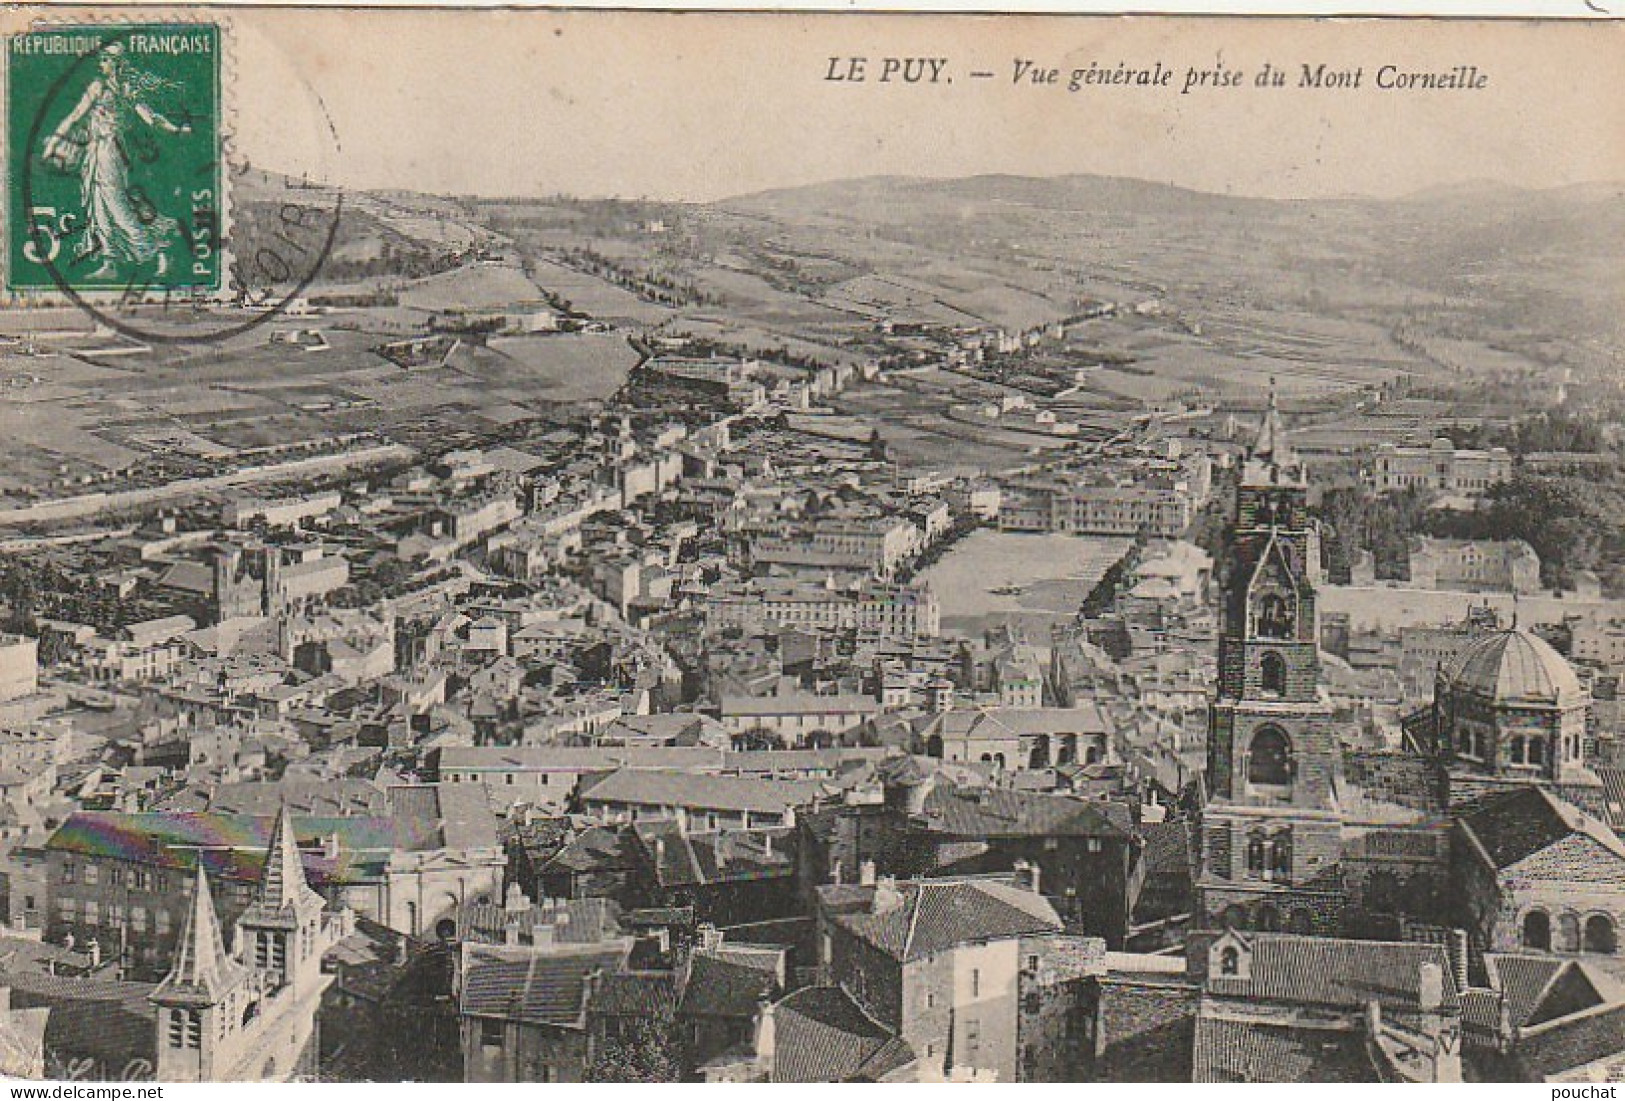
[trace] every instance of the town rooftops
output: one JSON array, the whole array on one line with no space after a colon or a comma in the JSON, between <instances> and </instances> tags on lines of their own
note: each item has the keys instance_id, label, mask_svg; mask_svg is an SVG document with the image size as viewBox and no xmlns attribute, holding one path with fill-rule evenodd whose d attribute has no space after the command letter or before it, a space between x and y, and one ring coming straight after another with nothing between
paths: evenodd
<instances>
[{"instance_id":1,"label":"town rooftops","mask_svg":"<svg viewBox=\"0 0 1625 1101\"><path fill-rule=\"evenodd\" d=\"M627 942L608 947L598 946L539 953L529 949L514 950L491 946L467 946L460 1012L465 1015L576 1029L584 1027L585 1003L590 977L599 972L618 972L627 958Z\"/></svg>"},{"instance_id":2,"label":"town rooftops","mask_svg":"<svg viewBox=\"0 0 1625 1101\"><path fill-rule=\"evenodd\" d=\"M619 906L612 900L601 897L539 902L510 910L503 902L476 902L464 907L461 925L466 939L476 939L498 944L503 943L509 929L514 929L522 943L535 941L537 928L551 926L553 942L557 944L599 944L620 937Z\"/></svg>"},{"instance_id":3,"label":"town rooftops","mask_svg":"<svg viewBox=\"0 0 1625 1101\"><path fill-rule=\"evenodd\" d=\"M774 1005L775 1035L770 1080L776 1082L831 1082L876 1081L915 1062L915 1053L909 1045L865 1014L842 988L815 985L795 992Z\"/></svg>"},{"instance_id":4,"label":"town rooftops","mask_svg":"<svg viewBox=\"0 0 1625 1101\"><path fill-rule=\"evenodd\" d=\"M936 785L926 797L922 818L924 826L933 832L972 837L1022 837L1057 836L1130 838L1135 834L1131 810L1124 804L990 787L961 788Z\"/></svg>"},{"instance_id":5,"label":"town rooftops","mask_svg":"<svg viewBox=\"0 0 1625 1101\"><path fill-rule=\"evenodd\" d=\"M794 874L794 865L783 849L791 831L779 830L724 831L690 833L675 821L639 823L634 828L634 835L652 859L656 879L661 887L691 887L723 882L789 877Z\"/></svg>"},{"instance_id":6,"label":"town rooftops","mask_svg":"<svg viewBox=\"0 0 1625 1101\"><path fill-rule=\"evenodd\" d=\"M1443 980L1441 1007L1445 1012L1459 1012L1460 998L1447 950L1436 944L1331 939L1292 934L1231 934L1250 947L1250 975L1244 977L1209 974L1207 989L1214 996L1361 1010L1374 999L1386 1007L1415 1010L1419 1004L1420 971L1424 963L1440 967Z\"/></svg>"},{"instance_id":7,"label":"town rooftops","mask_svg":"<svg viewBox=\"0 0 1625 1101\"><path fill-rule=\"evenodd\" d=\"M1042 936L1062 932L1062 923L1051 904L1039 894L1001 882L977 879L928 879L896 884L883 881L877 886L835 885L818 888L820 905L837 925L895 959L906 962L931 956L961 945L1029 936Z\"/></svg>"},{"instance_id":8,"label":"town rooftops","mask_svg":"<svg viewBox=\"0 0 1625 1101\"><path fill-rule=\"evenodd\" d=\"M1248 1082L1378 1082L1379 1078L1367 1050L1365 1033L1356 1030L1342 1031L1295 1027L1282 1023L1198 1017L1195 1028L1192 1080L1199 1083Z\"/></svg>"},{"instance_id":9,"label":"town rooftops","mask_svg":"<svg viewBox=\"0 0 1625 1101\"><path fill-rule=\"evenodd\" d=\"M773 696L755 696L725 695L721 701L720 712L723 717L754 716L854 714L867 715L881 710L881 704L872 696L854 693L819 695L808 693L792 693Z\"/></svg>"},{"instance_id":10,"label":"town rooftops","mask_svg":"<svg viewBox=\"0 0 1625 1101\"><path fill-rule=\"evenodd\" d=\"M683 1016L716 1017L750 1020L754 1018L761 1003L778 989L778 977L775 968L757 965L766 960L766 953L733 953L724 948L716 952L697 951L691 956L689 973L678 1012Z\"/></svg>"},{"instance_id":11,"label":"town rooftops","mask_svg":"<svg viewBox=\"0 0 1625 1101\"><path fill-rule=\"evenodd\" d=\"M440 750L441 773L580 772L643 768L674 769L716 769L722 767L724 756L721 750L703 747L656 746L651 747L479 746L447 746Z\"/></svg>"},{"instance_id":12,"label":"town rooftops","mask_svg":"<svg viewBox=\"0 0 1625 1101\"><path fill-rule=\"evenodd\" d=\"M924 734L939 734L946 739L1001 740L1030 736L1071 734L1106 736L1112 732L1112 726L1098 706L1091 701L1074 708L1028 708L984 707L972 709L952 709L935 716L924 730Z\"/></svg>"},{"instance_id":13,"label":"town rooftops","mask_svg":"<svg viewBox=\"0 0 1625 1101\"><path fill-rule=\"evenodd\" d=\"M48 851L139 863L191 873L201 861L212 879L258 882L276 817L209 812L152 812L134 813L81 811L74 814L45 843ZM488 831L475 819L491 820L488 808L461 806L466 801L456 797L440 804L434 787L393 789L416 797L396 800L396 812L389 816L296 816L292 821L307 874L315 884L372 881L382 876L392 854L496 846L494 823ZM432 814L415 805L437 803Z\"/></svg>"},{"instance_id":14,"label":"town rooftops","mask_svg":"<svg viewBox=\"0 0 1625 1101\"><path fill-rule=\"evenodd\" d=\"M597 779L583 779L579 795L585 804L634 806L673 809L680 807L703 811L746 812L779 815L814 801L824 790L823 785L812 782L719 776L650 770L622 769Z\"/></svg>"}]
</instances>

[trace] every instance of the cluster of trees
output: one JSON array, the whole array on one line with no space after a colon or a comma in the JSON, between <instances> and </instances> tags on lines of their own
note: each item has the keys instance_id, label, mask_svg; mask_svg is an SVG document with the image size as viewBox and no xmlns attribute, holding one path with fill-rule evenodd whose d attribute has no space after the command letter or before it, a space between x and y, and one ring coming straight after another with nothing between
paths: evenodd
<instances>
[{"instance_id":1,"label":"cluster of trees","mask_svg":"<svg viewBox=\"0 0 1625 1101\"><path fill-rule=\"evenodd\" d=\"M717 300L690 281L679 281L655 272L638 272L627 268L608 257L587 248L569 248L552 257L563 265L604 280L649 302L670 307L719 304Z\"/></svg>"},{"instance_id":2,"label":"cluster of trees","mask_svg":"<svg viewBox=\"0 0 1625 1101\"><path fill-rule=\"evenodd\" d=\"M1502 447L1517 455L1539 452L1598 452L1608 450L1608 444L1600 425L1592 418L1574 416L1561 411L1545 411L1510 424L1489 424L1452 426L1447 434L1458 447L1479 448Z\"/></svg>"},{"instance_id":3,"label":"cluster of trees","mask_svg":"<svg viewBox=\"0 0 1625 1101\"><path fill-rule=\"evenodd\" d=\"M38 635L37 621L41 619L56 619L93 626L102 632L110 632L128 624L166 614L167 610L137 599L125 600L97 583L94 575L68 571L49 561L26 561L18 556L0 560L0 598L6 609L0 625L6 632ZM40 660L47 662L57 660L57 655L46 653Z\"/></svg>"},{"instance_id":4,"label":"cluster of trees","mask_svg":"<svg viewBox=\"0 0 1625 1101\"><path fill-rule=\"evenodd\" d=\"M1578 571L1596 571L1611 589L1625 582L1625 490L1616 484L1575 477L1545 477L1522 474L1489 489L1477 509L1470 511L1431 509L1425 495L1412 491L1376 496L1358 487L1327 490L1318 508L1328 575L1333 582L1347 582L1350 568L1362 548L1372 550L1378 579L1408 579L1410 544L1414 536L1490 540L1522 539L1530 544L1542 560L1542 583L1555 588L1571 586Z\"/></svg>"}]
</instances>

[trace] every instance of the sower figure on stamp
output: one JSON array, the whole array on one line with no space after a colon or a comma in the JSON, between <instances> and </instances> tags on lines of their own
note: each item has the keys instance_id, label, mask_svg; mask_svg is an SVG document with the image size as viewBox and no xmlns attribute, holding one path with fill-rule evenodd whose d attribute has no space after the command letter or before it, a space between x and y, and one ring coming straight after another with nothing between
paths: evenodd
<instances>
[{"instance_id":1,"label":"sower figure on stamp","mask_svg":"<svg viewBox=\"0 0 1625 1101\"><path fill-rule=\"evenodd\" d=\"M65 170L79 172L85 222L82 242L76 250L75 259L98 255L102 258L93 278L116 274L115 261L142 264L157 260L157 275L164 275L169 264L165 248L180 230L176 220L157 211L147 199L130 188L128 150L138 122L170 134L189 133L189 124L176 124L157 111L147 99L168 82L137 70L124 56L120 44L109 44L99 61L100 75L88 84L78 102L45 142L43 157Z\"/></svg>"}]
</instances>

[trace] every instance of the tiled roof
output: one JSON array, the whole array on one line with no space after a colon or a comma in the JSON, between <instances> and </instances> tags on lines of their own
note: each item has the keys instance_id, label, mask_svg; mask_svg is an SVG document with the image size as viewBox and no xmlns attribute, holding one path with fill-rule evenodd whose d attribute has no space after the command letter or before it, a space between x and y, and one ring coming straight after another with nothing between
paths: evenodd
<instances>
[{"instance_id":1,"label":"tiled roof","mask_svg":"<svg viewBox=\"0 0 1625 1101\"><path fill-rule=\"evenodd\" d=\"M976 837L1030 837L1055 836L1128 838L1134 834L1131 813L1123 804L1080 799L1069 796L1015 791L1003 788L954 788L943 785L932 788L924 804L924 825L933 832Z\"/></svg>"},{"instance_id":2,"label":"tiled roof","mask_svg":"<svg viewBox=\"0 0 1625 1101\"><path fill-rule=\"evenodd\" d=\"M680 747L448 746L441 749L439 766L442 771L487 771L491 772L558 771L564 772L607 771L619 768L657 768L677 770L713 769L722 766L724 753L720 750L702 747Z\"/></svg>"},{"instance_id":3,"label":"tiled roof","mask_svg":"<svg viewBox=\"0 0 1625 1101\"><path fill-rule=\"evenodd\" d=\"M1198 1017L1195 1030L1193 1080L1198 1083L1320 1083L1377 1082L1378 1076L1366 1052L1362 1031L1333 1031L1274 1026L1258 1022Z\"/></svg>"},{"instance_id":4,"label":"tiled roof","mask_svg":"<svg viewBox=\"0 0 1625 1101\"><path fill-rule=\"evenodd\" d=\"M1564 965L1564 961L1550 956L1486 954L1485 965L1490 977L1492 987L1498 988L1506 1001L1512 1023L1518 1027L1527 1022L1538 1004L1541 994Z\"/></svg>"},{"instance_id":5,"label":"tiled roof","mask_svg":"<svg viewBox=\"0 0 1625 1101\"><path fill-rule=\"evenodd\" d=\"M872 902L875 888L820 889L820 898L831 903L832 919L849 932L898 960L913 960L934 955L957 945L1061 932L1062 924L1050 903L1038 894L1001 883L979 880L920 880L899 885L900 905L877 915L869 905L854 905L861 895L864 902Z\"/></svg>"},{"instance_id":6,"label":"tiled roof","mask_svg":"<svg viewBox=\"0 0 1625 1101\"><path fill-rule=\"evenodd\" d=\"M646 1019L663 1019L670 1015L676 1002L675 982L671 972L622 972L602 975L587 1005L588 1015L636 1017Z\"/></svg>"},{"instance_id":7,"label":"tiled roof","mask_svg":"<svg viewBox=\"0 0 1625 1101\"><path fill-rule=\"evenodd\" d=\"M1090 700L1074 708L1020 708L994 707L949 710L933 717L923 733L937 733L945 738L1003 740L1025 736L1071 734L1101 736L1110 734L1113 728L1102 710Z\"/></svg>"},{"instance_id":8,"label":"tiled roof","mask_svg":"<svg viewBox=\"0 0 1625 1101\"><path fill-rule=\"evenodd\" d=\"M136 1057L151 1059L156 1041L156 1009L148 998L154 988L149 984L62 977L35 972L6 971L0 973L0 983L11 989L12 1008L51 1007L45 1035L47 1053L64 1062L93 1058L113 1068L115 1072Z\"/></svg>"},{"instance_id":9,"label":"tiled roof","mask_svg":"<svg viewBox=\"0 0 1625 1101\"><path fill-rule=\"evenodd\" d=\"M824 791L819 783L702 775L674 772L622 769L595 780L582 780L581 797L584 802L626 804L659 807L684 807L702 810L749 811L776 815L811 802Z\"/></svg>"},{"instance_id":10,"label":"tiled roof","mask_svg":"<svg viewBox=\"0 0 1625 1101\"><path fill-rule=\"evenodd\" d=\"M706 953L695 953L691 960L691 971L683 992L680 1011L684 1016L723 1017L747 1019L754 1017L760 1002L775 992L778 983L774 973Z\"/></svg>"},{"instance_id":11,"label":"tiled roof","mask_svg":"<svg viewBox=\"0 0 1625 1101\"><path fill-rule=\"evenodd\" d=\"M1560 881L1625 886L1625 857L1613 851L1594 835L1573 833L1504 869L1503 874L1517 877L1522 880Z\"/></svg>"},{"instance_id":12,"label":"tiled roof","mask_svg":"<svg viewBox=\"0 0 1625 1101\"><path fill-rule=\"evenodd\" d=\"M510 922L514 923L522 937L533 937L538 926L551 925L555 944L596 944L615 937L620 934L619 907L613 900L601 898L583 898L565 901L560 905L530 905L511 913L502 902L473 903L464 908L460 926L470 938L485 940L490 943L503 943Z\"/></svg>"},{"instance_id":13,"label":"tiled roof","mask_svg":"<svg viewBox=\"0 0 1625 1101\"><path fill-rule=\"evenodd\" d=\"M647 853L660 857L654 872L661 887L692 886L724 882L787 877L794 874L794 864L784 850L793 833L787 830L688 832L676 821L643 823L634 827L635 834Z\"/></svg>"},{"instance_id":14,"label":"tiled roof","mask_svg":"<svg viewBox=\"0 0 1625 1101\"><path fill-rule=\"evenodd\" d=\"M776 1082L832 1083L873 1080L912 1061L912 1050L897 1048L901 1041L869 1017L838 987L807 987L788 996L774 1006L775 1034L774 1057L769 1080Z\"/></svg>"},{"instance_id":15,"label":"tiled roof","mask_svg":"<svg viewBox=\"0 0 1625 1101\"><path fill-rule=\"evenodd\" d=\"M239 782L215 785L208 799L207 808L217 813L274 816L284 804L297 816L386 815L390 813L389 799L385 791L365 779L345 779L318 781Z\"/></svg>"},{"instance_id":16,"label":"tiled roof","mask_svg":"<svg viewBox=\"0 0 1625 1101\"><path fill-rule=\"evenodd\" d=\"M1459 997L1447 952L1443 946L1430 944L1330 939L1288 934L1249 934L1252 947L1250 979L1209 975L1209 993L1257 1000L1360 1009L1373 999L1387 1006L1415 1008L1418 1003L1419 968L1426 962L1440 967L1444 979L1443 1004L1447 1010L1459 1008Z\"/></svg>"},{"instance_id":17,"label":"tiled roof","mask_svg":"<svg viewBox=\"0 0 1625 1101\"><path fill-rule=\"evenodd\" d=\"M1484 849L1496 869L1505 870L1574 834L1582 834L1595 842L1596 861L1625 861L1625 846L1605 825L1555 797L1540 787L1529 785L1489 796L1461 817L1460 821Z\"/></svg>"},{"instance_id":18,"label":"tiled roof","mask_svg":"<svg viewBox=\"0 0 1625 1101\"><path fill-rule=\"evenodd\" d=\"M567 1027L582 1025L587 977L595 972L618 973L627 955L624 944L608 948L549 953L501 951L495 948L473 948L469 954L460 1007L464 1015Z\"/></svg>"},{"instance_id":19,"label":"tiled roof","mask_svg":"<svg viewBox=\"0 0 1625 1101\"><path fill-rule=\"evenodd\" d=\"M1625 1051L1625 1003L1594 1008L1524 1031L1515 1047L1515 1058L1530 1079L1539 1080L1608 1058L1618 1059Z\"/></svg>"},{"instance_id":20,"label":"tiled roof","mask_svg":"<svg viewBox=\"0 0 1625 1101\"><path fill-rule=\"evenodd\" d=\"M632 865L632 860L623 849L619 832L611 827L594 826L585 830L567 844L544 865L544 871L567 871L581 873L629 869Z\"/></svg>"}]
</instances>

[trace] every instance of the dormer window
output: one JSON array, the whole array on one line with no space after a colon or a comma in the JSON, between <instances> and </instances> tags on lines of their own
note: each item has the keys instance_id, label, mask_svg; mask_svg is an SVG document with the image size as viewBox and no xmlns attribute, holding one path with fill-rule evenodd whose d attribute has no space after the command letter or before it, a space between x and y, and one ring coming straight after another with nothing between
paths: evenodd
<instances>
[{"instance_id":1,"label":"dormer window","mask_svg":"<svg viewBox=\"0 0 1625 1101\"><path fill-rule=\"evenodd\" d=\"M1220 961L1219 974L1232 977L1239 975L1240 963L1240 952L1234 945L1228 945L1223 948L1220 954Z\"/></svg>"}]
</instances>

